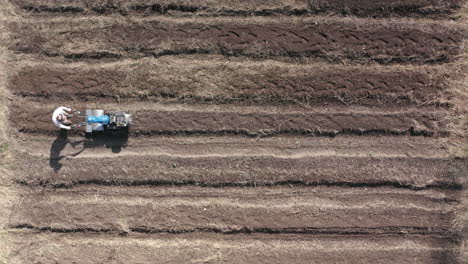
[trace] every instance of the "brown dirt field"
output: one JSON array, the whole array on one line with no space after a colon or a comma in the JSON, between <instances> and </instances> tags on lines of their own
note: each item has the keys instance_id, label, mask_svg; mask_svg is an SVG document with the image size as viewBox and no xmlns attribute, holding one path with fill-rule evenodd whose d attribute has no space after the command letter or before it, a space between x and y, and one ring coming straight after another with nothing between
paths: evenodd
<instances>
[{"instance_id":1,"label":"brown dirt field","mask_svg":"<svg viewBox=\"0 0 468 264\"><path fill-rule=\"evenodd\" d=\"M18 174L16 178L19 183L35 186L54 186L63 187L86 184L119 185L187 185L192 184L206 186L241 186L298 184L315 186L316 185L379 186L383 185L418 189L433 187L451 188L460 189L459 185L455 181L457 176L450 172L451 168L461 167L466 161L458 161L416 158L333 158L327 157L286 159L270 157L223 157L219 158L205 157L196 158L190 157L173 157L164 155L154 156L150 155L131 157L94 157L74 159L68 158L60 162L46 157L40 158L24 154L17 156L27 165L18 165ZM103 172L89 174L90 169L99 163L105 164L99 166ZM391 172L384 170L389 166L395 167ZM23 177L32 167L36 170ZM320 169L314 169L308 166L320 166ZM57 168L61 168L58 173L53 173ZM355 170L351 172L346 172L351 168ZM138 168L133 166L139 164Z\"/></svg>"},{"instance_id":2,"label":"brown dirt field","mask_svg":"<svg viewBox=\"0 0 468 264\"><path fill-rule=\"evenodd\" d=\"M351 14L361 16L393 16L391 15L413 16L434 17L448 15L452 14L462 7L465 2L462 0L382 0L355 0L351 1L343 0L309 0L309 8L313 11L319 11L329 13L338 13Z\"/></svg>"},{"instance_id":3,"label":"brown dirt field","mask_svg":"<svg viewBox=\"0 0 468 264\"><path fill-rule=\"evenodd\" d=\"M11 79L10 88L16 96L31 97L43 97L57 101L72 97L76 100L89 101L129 103L142 100L160 102L213 103L241 103L254 105L267 104L300 104L317 106L326 105L404 106L413 105L443 105L450 101L452 97L449 93L450 79L457 79L457 67L425 66L409 67L395 66L386 67L378 66L344 66L340 65L280 63L270 60L264 61L230 60L222 57L192 56L185 58L169 56L164 58L95 65L52 64L38 63L21 67ZM184 76L177 79L173 76Z\"/></svg>"},{"instance_id":4,"label":"brown dirt field","mask_svg":"<svg viewBox=\"0 0 468 264\"><path fill-rule=\"evenodd\" d=\"M174 15L174 16L187 14L206 15L273 15L277 14L294 15L299 15L308 13L308 4L307 0L225 0L199 0L195 1L191 0L134 0L130 1L126 0L114 0L110 1L106 0L89 1L83 0L64 1L48 0L22 0L20 1L12 1L15 6L21 11L26 12L25 16L65 16L76 15L80 16L87 15L103 15L118 14L126 16L129 15Z\"/></svg>"},{"instance_id":5,"label":"brown dirt field","mask_svg":"<svg viewBox=\"0 0 468 264\"><path fill-rule=\"evenodd\" d=\"M21 201L10 218L10 226L14 228L53 230L59 232L72 232L78 230L86 230L98 232L133 232L154 233L167 232L180 233L200 231L230 233L260 232L273 233L321 233L352 234L385 233L446 234L450 228L453 217L449 203L458 204L456 200L444 194L432 191L417 193L384 188L374 188L370 190L338 188L300 188L296 187L276 188L205 188L197 187L139 188L97 187L92 186L60 191L53 190L28 193Z\"/></svg>"},{"instance_id":6,"label":"brown dirt field","mask_svg":"<svg viewBox=\"0 0 468 264\"><path fill-rule=\"evenodd\" d=\"M315 153L315 156L366 156L378 154L382 157L415 157L438 158L448 158L453 157L450 152L447 138L399 136L363 136L315 137L293 136L289 135L281 137L261 137L257 138L230 136L216 137L194 136L168 136L146 137L136 137L129 140L126 151L132 154L145 153L164 153L175 156L188 155L208 155L222 152L228 155L259 155L266 154L280 156L293 155L303 155L307 153ZM51 142L55 140L59 133L55 133L55 137L39 135L34 135L25 133L17 135L15 149L38 156L46 156L50 154L50 148L44 146L52 146ZM82 154L109 154L107 149L96 147L97 143L88 142L89 147ZM62 150L65 156L72 153L81 147L67 143ZM82 140L82 137L68 135L67 138L72 142Z\"/></svg>"},{"instance_id":7,"label":"brown dirt field","mask_svg":"<svg viewBox=\"0 0 468 264\"><path fill-rule=\"evenodd\" d=\"M12 171L2 176L0 202L0 262L16 264L31 263L438 263L464 263L466 236L466 175L468 160L460 148L460 111L464 95L466 22L458 17L460 0L325 1L181 0L148 1L22 0L18 1L0 0L0 67L0 88L9 88L8 92L0 91L8 102L8 138ZM90 108L130 111L135 119L129 134L84 136L83 131L57 131L50 119L51 112L60 105L81 109Z\"/></svg>"},{"instance_id":8,"label":"brown dirt field","mask_svg":"<svg viewBox=\"0 0 468 264\"><path fill-rule=\"evenodd\" d=\"M171 235L131 237L96 234L56 234L44 233L40 234L16 233L22 239L16 244L19 249L26 245L23 241L32 241L27 244L27 250L20 250L15 253L13 260L20 263L32 261L46 264L60 262L83 264L94 263L152 263L157 260L163 263L187 263L196 262L217 263L221 262L234 263L285 263L294 259L296 263L418 263L456 263L456 244L442 238L426 236L375 236L371 238L367 236L310 236L284 235L233 235L229 236L210 234Z\"/></svg>"},{"instance_id":9,"label":"brown dirt field","mask_svg":"<svg viewBox=\"0 0 468 264\"><path fill-rule=\"evenodd\" d=\"M464 2L460 0L363 0L356 1L334 0L276 0L272 1L246 0L199 0L195 1L191 0L143 0L115 0L111 1L105 0L92 1L80 0L67 1L47 0L22 0L12 2L18 10L17 12L27 16L63 16L104 15L119 14L124 16L133 15L162 15L181 16L191 14L202 16L212 16L225 15L229 16L256 15L263 16L284 14L283 15L327 14L340 15L375 16L401 16L430 17L435 18L446 17L458 11Z\"/></svg>"},{"instance_id":10,"label":"brown dirt field","mask_svg":"<svg viewBox=\"0 0 468 264\"><path fill-rule=\"evenodd\" d=\"M91 59L109 59L155 57L174 54L190 54L195 53L258 57L285 56L303 56L334 62L351 61L364 62L375 61L381 63L424 63L445 62L454 60L462 51L465 31L461 25L428 22L422 23L405 23L395 20L370 21L365 19L353 19L339 20L332 18L313 18L298 19L243 18L205 18L180 20L167 18L127 21L111 19L96 23L84 22L80 19L42 20L10 24L10 29L13 33L10 49L14 52L54 57L62 57L74 60Z\"/></svg>"},{"instance_id":11,"label":"brown dirt field","mask_svg":"<svg viewBox=\"0 0 468 264\"><path fill-rule=\"evenodd\" d=\"M444 139L435 139L428 141L424 138L416 139L409 137L364 137L351 143L354 137L320 138L290 137L282 138L216 138L208 140L204 137L180 137L172 139L135 138L130 141L127 146L119 155L105 149L99 150L93 148L110 142L98 142L83 145L79 138L59 136L55 138L42 136L34 137L29 136L18 146L17 159L23 162L16 164L16 180L25 185L38 186L67 187L92 184L109 185L188 185L221 186L297 185L354 186L358 187L387 186L414 189L436 187L454 189L459 188L462 167L466 160L452 158L447 155L434 154L447 152L441 145ZM99 163L99 174L89 171ZM434 144L423 151L419 151L422 147Z\"/></svg>"},{"instance_id":12,"label":"brown dirt field","mask_svg":"<svg viewBox=\"0 0 468 264\"><path fill-rule=\"evenodd\" d=\"M132 128L133 135L207 134L216 135L222 134L257 135L261 136L287 134L304 134L334 136L340 134L377 134L388 135L399 134L424 135L429 136L446 134L445 125L446 111L435 109L423 109L389 110L382 112L377 112L373 109L361 108L341 110L341 108L330 108L310 109L299 107L273 107L265 108L225 105L168 105L149 103L139 103L137 104L126 104L124 110L119 104L100 104L99 107L109 111L118 109L128 111L135 115L135 124ZM50 121L50 116L58 103L52 107L41 102L18 100L10 105L11 117L10 122L15 129L21 132L53 133L56 129ZM87 107L93 107L96 103L79 103L69 102L74 108L83 110ZM63 100L60 104L66 104Z\"/></svg>"}]
</instances>

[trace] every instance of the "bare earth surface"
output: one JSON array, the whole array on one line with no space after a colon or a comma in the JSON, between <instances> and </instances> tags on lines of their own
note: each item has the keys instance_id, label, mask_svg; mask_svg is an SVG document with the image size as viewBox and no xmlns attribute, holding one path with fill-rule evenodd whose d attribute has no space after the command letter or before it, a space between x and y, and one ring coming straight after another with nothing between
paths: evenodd
<instances>
[{"instance_id":1,"label":"bare earth surface","mask_svg":"<svg viewBox=\"0 0 468 264\"><path fill-rule=\"evenodd\" d=\"M61 232L86 230L100 232L181 233L198 231L224 233L265 232L313 234L390 234L395 233L447 235L451 219L450 206L457 203L456 199L439 191L422 191L416 194L406 190L396 190L389 188L373 188L369 190L349 188L319 187L312 190L303 187L249 188L234 188L172 187L134 188L83 186L72 190L56 191L41 191L29 193L11 216L10 223L14 228L26 228Z\"/></svg>"},{"instance_id":2,"label":"bare earth surface","mask_svg":"<svg viewBox=\"0 0 468 264\"><path fill-rule=\"evenodd\" d=\"M131 1L119 0L110 1L98 0L94 1L76 0L63 1L51 0L19 0L12 3L18 7L18 12L29 12L28 15L35 16L55 16L59 15L72 16L94 15L99 14L140 15L146 16L151 15L162 15L181 16L195 13L201 15L260 15L264 16L281 14L292 15L320 14L325 13L337 15L342 14L351 14L361 16L401 16L430 17L439 18L453 14L464 4L462 0L357 0L353 1L339 0L295 0L283 1L277 0L269 1L247 0L220 0L216 1L208 0L191 1L185 0L136 0Z\"/></svg>"},{"instance_id":3,"label":"bare earth surface","mask_svg":"<svg viewBox=\"0 0 468 264\"><path fill-rule=\"evenodd\" d=\"M153 263L155 259L162 263L218 263L222 262L233 263L284 263L293 259L298 263L430 263L452 263L457 260L450 249L456 245L442 238L423 236L380 236L372 237L356 235L339 236L335 235L330 236L266 235L226 235L206 234L180 235L141 236L136 235L132 237L96 234L88 234L84 236L78 233L68 234L40 234L16 233L20 241L32 241L26 249L15 251L14 260L19 262L32 259L40 263L54 263L58 260L64 263ZM18 247L23 244L19 242Z\"/></svg>"},{"instance_id":4,"label":"bare earth surface","mask_svg":"<svg viewBox=\"0 0 468 264\"><path fill-rule=\"evenodd\" d=\"M321 60L338 62L345 61L376 61L382 63L430 63L451 61L462 52L465 29L454 24L435 22L406 22L395 20L372 21L367 19L346 18L342 19L320 17L298 18L190 18L183 19L163 18L133 20L105 19L95 17L85 23L83 19L60 19L46 20L42 19L21 23L12 22L9 26L12 33L11 51L53 57L63 57L73 60L157 57L174 54L191 54L195 53L218 54L229 56L265 57L286 56L299 57L303 56ZM102 23L92 23L98 18Z\"/></svg>"},{"instance_id":5,"label":"bare earth surface","mask_svg":"<svg viewBox=\"0 0 468 264\"><path fill-rule=\"evenodd\" d=\"M446 120L447 114L444 110L436 109L430 109L408 108L404 110L397 109L378 112L371 108L348 108L344 113L342 108L325 108L281 107L254 107L217 105L171 105L152 103L127 104L127 108L135 114L135 124L132 134L190 134L199 133L216 135L225 133L232 134L258 135L297 134L335 135L340 134L366 134L371 133L384 134L443 135L446 129ZM42 102L33 102L25 100L17 100L11 107L11 114L20 118L10 120L20 132L36 132L48 134L55 132L56 128L50 121L50 117L53 111ZM73 103L79 108L95 106L109 110L118 110L116 105L100 104L96 103ZM68 103L62 100L61 104ZM74 102L68 102L69 106Z\"/></svg>"},{"instance_id":6,"label":"bare earth surface","mask_svg":"<svg viewBox=\"0 0 468 264\"><path fill-rule=\"evenodd\" d=\"M8 120L12 130L11 153L15 158L11 175L1 177L1 189L10 197L0 222L9 252L0 258L8 263L391 263L464 263L463 247L466 242L459 212L466 202L464 188L468 159L454 150L456 104L464 74L463 56L467 26L456 18L464 3L457 0L396 0L386 1L354 0L281 1L225 0L103 1L5 0L0 10L7 17L1 25L5 34L4 48L9 64L5 85L9 91ZM84 131L58 131L50 120L52 112L61 105L83 110L89 108L131 111L135 121L128 134L86 137Z\"/></svg>"},{"instance_id":7,"label":"bare earth surface","mask_svg":"<svg viewBox=\"0 0 468 264\"><path fill-rule=\"evenodd\" d=\"M309 106L343 105L386 106L396 106L441 105L446 104L451 97L450 90L450 80L459 74L460 67L452 66L363 66L285 63L272 60L261 61L205 55L203 56L169 56L158 59L130 60L114 63L86 64L56 64L44 63L23 65L12 78L10 85L14 94L28 98L41 98L60 101L70 98L81 101L116 102L122 103L144 101L156 102L217 103L231 103L257 105L300 103ZM174 75L180 76L175 80Z\"/></svg>"},{"instance_id":8,"label":"bare earth surface","mask_svg":"<svg viewBox=\"0 0 468 264\"><path fill-rule=\"evenodd\" d=\"M55 186L60 187L94 184L109 185L168 185L245 186L296 184L300 185L359 186L391 186L403 188L428 188L433 187L453 189L460 188L456 173L448 168L461 166L467 161L462 159L456 160L448 156L442 139L431 140L420 137L342 137L332 138L284 137L262 138L216 137L172 137L152 138L142 137L131 139L121 153L116 154L105 148L95 148L112 142L85 142L79 137L29 137L20 143L17 156L24 162L17 164L17 181L27 185ZM89 172L99 163L100 173Z\"/></svg>"}]
</instances>

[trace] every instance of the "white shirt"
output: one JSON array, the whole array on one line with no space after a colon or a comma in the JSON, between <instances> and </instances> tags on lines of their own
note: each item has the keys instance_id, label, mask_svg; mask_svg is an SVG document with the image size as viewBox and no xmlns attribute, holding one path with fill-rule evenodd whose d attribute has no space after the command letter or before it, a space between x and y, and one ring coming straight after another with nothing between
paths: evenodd
<instances>
[{"instance_id":1,"label":"white shirt","mask_svg":"<svg viewBox=\"0 0 468 264\"><path fill-rule=\"evenodd\" d=\"M59 128L70 130L72 128L69 126L64 125L59 121L57 119L57 117L61 114L68 114L64 111L71 111L71 109L62 106L58 108L53 112L52 119L55 125Z\"/></svg>"}]
</instances>

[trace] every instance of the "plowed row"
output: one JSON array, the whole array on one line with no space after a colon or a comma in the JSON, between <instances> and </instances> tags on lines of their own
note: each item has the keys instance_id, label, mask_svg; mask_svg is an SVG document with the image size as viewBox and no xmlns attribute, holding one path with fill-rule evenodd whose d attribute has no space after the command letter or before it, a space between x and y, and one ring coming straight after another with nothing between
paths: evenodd
<instances>
[{"instance_id":1,"label":"plowed row","mask_svg":"<svg viewBox=\"0 0 468 264\"><path fill-rule=\"evenodd\" d=\"M207 232L240 233L251 232L260 233L367 234L371 233L380 234L400 232L419 234L449 234L452 216L450 202L457 205L457 200L439 192L430 191L415 193L410 191L381 188L370 189L318 188L313 189L296 187L274 188L231 188L217 189L194 187L142 188L96 187L95 186L62 191L40 191L29 193L21 202L10 219L10 225L17 228L49 229L58 232L71 232L80 230L100 232L179 233L202 231Z\"/></svg>"},{"instance_id":2,"label":"plowed row","mask_svg":"<svg viewBox=\"0 0 468 264\"><path fill-rule=\"evenodd\" d=\"M291 0L285 1L279 0L267 1L245 0L219 0L215 1L205 0L196 1L184 0L169 0L157 1L153 0L147 1L141 0L127 1L115 0L110 2L101 0L94 1L76 0L68 1L42 0L36 1L24 0L14 2L16 7L20 10L28 12L27 15L34 16L38 15L42 16L87 15L108 15L112 14L129 15L157 15L161 14L170 15L180 15L196 13L199 15L271 15L275 14L298 15L307 13L307 0Z\"/></svg>"},{"instance_id":3,"label":"plowed row","mask_svg":"<svg viewBox=\"0 0 468 264\"><path fill-rule=\"evenodd\" d=\"M124 263L127 255L144 263L155 259L171 262L183 261L194 256L225 261L279 263L288 258L298 258L298 263L323 260L338 263L359 263L377 260L410 262L415 258L426 261L456 261L456 243L450 240L455 207L460 203L456 183L462 172L448 168L460 168L466 161L451 159L447 152L445 140L441 138L401 137L348 137L326 138L295 137L253 138L231 137L133 137L118 157L99 146L99 142L83 143L81 137L53 137L24 134L18 138L17 154L16 180L22 186L28 186L10 218L9 227L18 232L18 246L24 245L24 240L31 241L27 255L20 252L14 256L14 260L50 262L64 260L82 263L101 261L112 256ZM307 179L316 187L303 186ZM242 257L237 256L239 251L246 252ZM62 255L64 250L68 250L67 256ZM215 233L225 233L222 238ZM85 252L87 256L76 258Z\"/></svg>"},{"instance_id":4,"label":"plowed row","mask_svg":"<svg viewBox=\"0 0 468 264\"><path fill-rule=\"evenodd\" d=\"M85 15L108 14L135 15L152 15L156 14L179 15L195 13L199 15L273 15L277 14L296 15L330 13L340 14L341 13L362 16L430 16L437 17L450 15L462 6L463 0L389 0L380 0L376 1L370 0L353 1L337 0L296 0L282 1L226 0L217 1L201 0L196 1L184 0L145 1L141 0L133 1L106 1L102 0L96 1L75 0L69 1L43 0L23 0L14 2L18 9L28 11L27 15L40 15L44 16Z\"/></svg>"},{"instance_id":5,"label":"plowed row","mask_svg":"<svg viewBox=\"0 0 468 264\"><path fill-rule=\"evenodd\" d=\"M6 0L0 11L10 14L2 22L6 31L4 44L10 60L7 86L10 91L9 122L13 130L12 151L15 160L13 177L9 178L8 194L15 193L14 202L1 226L8 234L11 263L348 263L459 263L460 234L458 208L463 206L462 192L468 160L454 155L450 146L455 99L464 73L459 61L463 54L467 30L463 22L449 21L464 3L459 0L361 0L357 1L327 0L256 1L252 0L166 0L160 1ZM79 109L123 110L133 113L134 121L129 134L84 136L84 132L57 130L50 119L53 110L61 105ZM369 17L384 16L394 17L387 19L344 17L350 14ZM398 19L398 15L420 17ZM424 16L440 20L418 19Z\"/></svg>"},{"instance_id":6,"label":"plowed row","mask_svg":"<svg viewBox=\"0 0 468 264\"><path fill-rule=\"evenodd\" d=\"M456 244L443 238L424 236L376 236L371 239L367 236L313 236L277 235L273 237L262 235L217 235L197 234L186 236L163 235L155 237L131 237L95 234L26 234L18 233L24 240L31 241L27 250L18 251L13 260L28 262L32 261L48 264L65 261L72 263L104 263L112 261L119 263L152 263L156 260L169 263L209 262L262 263L284 263L294 259L296 263L341 263L345 264L376 263L386 260L390 263L412 263L416 260L421 263L446 262L456 263ZM21 241L17 246L22 246Z\"/></svg>"},{"instance_id":7,"label":"plowed row","mask_svg":"<svg viewBox=\"0 0 468 264\"><path fill-rule=\"evenodd\" d=\"M347 60L361 62L376 61L382 63L406 62L421 63L428 63L452 61L462 51L464 32L463 28L443 23L428 22L424 23L410 23L393 20L389 21L372 21L364 19L305 18L300 20L294 19L223 18L185 19L181 20L164 18L159 19L123 21L112 19L103 20L99 23L85 22L81 19L67 20L36 21L31 23L10 23L10 29L13 33L11 48L15 52L73 59L128 58L157 57L170 54L184 54L197 53L260 57L283 56L301 56L336 62Z\"/></svg>"},{"instance_id":8,"label":"plowed row","mask_svg":"<svg viewBox=\"0 0 468 264\"><path fill-rule=\"evenodd\" d=\"M208 134L270 135L289 134L305 134L331 136L342 134L378 134L389 135L396 134L427 135L446 135L446 111L437 109L409 109L402 111L389 109L383 112L378 112L373 109L359 108L343 111L339 108L332 108L310 109L298 107L273 107L265 108L251 107L203 105L168 105L149 103L140 103L136 104L127 104L126 109L135 115L135 124L132 128L133 135ZM24 100L18 100L11 105L11 122L18 131L23 132L53 133L56 129L49 119L53 109L44 103ZM65 103L83 111L87 107L99 107L108 111L117 110L119 106L93 103L78 103L61 101L60 105Z\"/></svg>"},{"instance_id":9,"label":"plowed row","mask_svg":"<svg viewBox=\"0 0 468 264\"><path fill-rule=\"evenodd\" d=\"M466 160L455 160L445 155L435 154L445 152L441 141L422 138L400 137L366 137L356 140L352 137L322 138L293 137L281 138L221 138L208 140L204 137L185 137L154 139L150 138L133 138L123 152L117 156L108 150L93 149L99 146L100 142L85 144L81 139L63 136L55 138L30 136L22 145L17 157L24 162L17 165L17 181L22 184L34 186L69 187L94 184L131 186L152 185L250 186L291 184L298 185L354 186L358 187L387 186L412 189L429 188L434 187L451 190L459 188ZM99 163L99 171L92 170Z\"/></svg>"},{"instance_id":10,"label":"plowed row","mask_svg":"<svg viewBox=\"0 0 468 264\"><path fill-rule=\"evenodd\" d=\"M356 0L352 1L344 0L309 0L309 8L314 11L331 12L357 15L360 16L384 16L399 15L414 16L421 15L426 18L432 16L448 15L452 13L457 9L462 7L464 3L462 0L379 0Z\"/></svg>"},{"instance_id":11,"label":"plowed row","mask_svg":"<svg viewBox=\"0 0 468 264\"><path fill-rule=\"evenodd\" d=\"M443 105L451 99L449 92L450 83L449 79L457 79L457 67L448 68L437 66L406 67L398 66L383 67L375 66L350 66L315 64L299 64L262 61L231 60L218 57L205 58L201 56L182 58L170 56L161 59L93 65L43 64L22 67L11 79L12 92L18 96L31 97L42 97L58 101L70 98L86 101L113 102L126 103L140 101L202 103L239 103L257 105L275 104L334 105L396 106Z\"/></svg>"}]
</instances>

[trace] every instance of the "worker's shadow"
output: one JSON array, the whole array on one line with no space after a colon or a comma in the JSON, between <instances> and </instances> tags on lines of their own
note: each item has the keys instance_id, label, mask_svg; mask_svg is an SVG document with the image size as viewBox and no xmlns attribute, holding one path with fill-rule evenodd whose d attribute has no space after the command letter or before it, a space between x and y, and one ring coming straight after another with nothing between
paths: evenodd
<instances>
[{"instance_id":1,"label":"worker's shadow","mask_svg":"<svg viewBox=\"0 0 468 264\"><path fill-rule=\"evenodd\" d=\"M94 148L103 147L110 148L113 153L117 153L121 152L121 149L127 146L128 142L128 129L119 131L118 133L113 133L95 132L91 135L86 135L86 139L82 140L70 140L68 137L68 130L62 129L59 132L57 137L53 143L50 150L50 167L57 173L62 167L61 160L66 157L73 157L77 156L81 153L87 148ZM63 155L61 153L65 148L69 144L74 148L79 145L82 145L80 149L76 152L71 154Z\"/></svg>"},{"instance_id":2,"label":"worker's shadow","mask_svg":"<svg viewBox=\"0 0 468 264\"><path fill-rule=\"evenodd\" d=\"M55 171L53 172L58 172L62 167L61 160L66 157L71 156L73 157L79 155L85 149L84 147L80 150L75 153L67 155L61 155L61 153L67 145L68 144L72 145L73 148L77 145L84 143L84 140L74 141L70 140L68 137L68 130L62 129L60 129L60 130L57 137L54 141L51 147L50 152L50 160L49 158L50 167Z\"/></svg>"}]
</instances>

